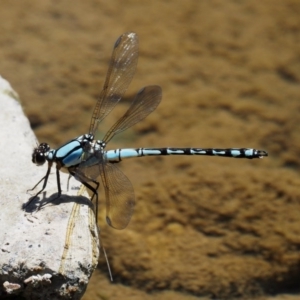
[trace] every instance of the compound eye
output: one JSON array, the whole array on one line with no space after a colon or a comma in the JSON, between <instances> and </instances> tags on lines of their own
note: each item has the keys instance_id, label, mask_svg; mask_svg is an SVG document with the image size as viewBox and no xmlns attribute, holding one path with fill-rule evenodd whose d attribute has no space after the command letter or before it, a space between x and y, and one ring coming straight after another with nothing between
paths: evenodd
<instances>
[{"instance_id":1,"label":"compound eye","mask_svg":"<svg viewBox=\"0 0 300 300\"><path fill-rule=\"evenodd\" d=\"M39 166L44 164L45 163L47 154L50 149L49 145L45 143L41 143L38 147L34 149L32 156L32 162Z\"/></svg>"},{"instance_id":2,"label":"compound eye","mask_svg":"<svg viewBox=\"0 0 300 300\"><path fill-rule=\"evenodd\" d=\"M34 153L32 155L32 162L39 166L39 165L43 165L44 164L46 160L44 154L39 152L37 148L36 150L38 151L34 151Z\"/></svg>"}]
</instances>

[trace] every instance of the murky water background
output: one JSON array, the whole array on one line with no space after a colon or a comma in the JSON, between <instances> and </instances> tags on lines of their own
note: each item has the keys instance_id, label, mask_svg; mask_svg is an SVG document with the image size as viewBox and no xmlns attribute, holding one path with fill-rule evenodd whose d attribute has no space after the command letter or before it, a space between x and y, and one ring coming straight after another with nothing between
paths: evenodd
<instances>
[{"instance_id":1,"label":"murky water background","mask_svg":"<svg viewBox=\"0 0 300 300\"><path fill-rule=\"evenodd\" d=\"M101 127L104 133L121 115L128 106L128 101L140 87L151 84L160 84L163 89L163 101L156 111L145 120L110 143L109 148L150 146L157 147L252 147L267 150L270 156L263 160L238 160L227 158L186 157L142 158L123 162L122 169L134 184L137 206L130 225L123 231L113 230L104 224L104 205L101 209L102 241L108 254L115 282L109 283L104 257L92 278L85 299L194 299L214 297L223 298L259 296L263 299L300 299L300 178L299 173L300 131L300 2L296 0L276 1L196 1L146 1L98 0L76 1L32 0L14 1L2 0L0 6L0 74L9 81L20 96L25 111L39 140L56 147L74 137L87 132L93 106L102 86L113 44L119 35L127 31L136 31L140 38L140 55L138 69L124 102L110 114Z\"/></svg>"}]
</instances>

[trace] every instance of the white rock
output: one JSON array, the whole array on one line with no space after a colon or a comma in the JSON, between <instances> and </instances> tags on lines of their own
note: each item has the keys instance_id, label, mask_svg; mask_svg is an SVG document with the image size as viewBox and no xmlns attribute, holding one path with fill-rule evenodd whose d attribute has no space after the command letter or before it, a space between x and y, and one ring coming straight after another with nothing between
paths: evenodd
<instances>
[{"instance_id":1,"label":"white rock","mask_svg":"<svg viewBox=\"0 0 300 300\"><path fill-rule=\"evenodd\" d=\"M71 178L71 190L66 192L68 175L61 173L61 183L64 194L57 200L44 206L36 212L36 207L41 204L45 204L49 199L54 198L57 191L55 171L55 165L51 173L45 192L24 211L22 207L38 189L30 194L26 191L34 186L46 173L47 164L41 167L35 166L31 161L32 152L37 143L36 139L18 101L18 95L11 87L9 83L0 76L0 184L0 298L10 293L30 299L80 299L86 288L88 281L98 262L99 252L99 242L97 228L90 201L85 197L77 195L80 183ZM76 221L70 218L72 211L76 216Z\"/></svg>"}]
</instances>

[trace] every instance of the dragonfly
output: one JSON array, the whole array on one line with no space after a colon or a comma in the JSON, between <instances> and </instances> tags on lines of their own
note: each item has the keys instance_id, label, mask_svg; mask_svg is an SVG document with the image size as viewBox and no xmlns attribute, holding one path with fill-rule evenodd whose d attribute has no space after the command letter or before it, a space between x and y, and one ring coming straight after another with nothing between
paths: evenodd
<instances>
[{"instance_id":1,"label":"dragonfly","mask_svg":"<svg viewBox=\"0 0 300 300\"><path fill-rule=\"evenodd\" d=\"M117 40L114 45L104 85L95 105L92 116L88 133L71 140L57 149L51 149L47 143L41 143L33 150L32 161L38 166L43 165L47 160L48 166L46 174L31 190L33 190L43 181L42 189L25 205L27 205L46 188L51 169L54 163L56 164L56 173L58 193L55 199L61 196L60 171L64 171L80 182L92 193L91 202L96 197L96 206L95 210L96 220L98 220L98 196L100 192L100 181L105 194L106 204L106 222L115 229L122 229L127 226L132 216L135 204L135 199L133 187L130 181L117 165L122 160L136 157L170 155L203 155L253 159L268 156L267 151L250 148L229 148L225 149L209 148L136 148L106 150L107 144L113 137L141 121L157 108L162 98L162 90L160 86L152 85L144 87L137 93L125 114L112 126L101 140L95 139L100 123L113 109L123 97L135 73L138 59L138 35L133 32L128 32L121 35Z\"/></svg>"}]
</instances>

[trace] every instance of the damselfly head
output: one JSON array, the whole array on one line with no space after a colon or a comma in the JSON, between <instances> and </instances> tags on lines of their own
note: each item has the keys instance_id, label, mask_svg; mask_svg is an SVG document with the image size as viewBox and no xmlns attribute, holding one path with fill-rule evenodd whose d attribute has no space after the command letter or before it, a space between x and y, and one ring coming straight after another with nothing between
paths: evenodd
<instances>
[{"instance_id":1,"label":"damselfly head","mask_svg":"<svg viewBox=\"0 0 300 300\"><path fill-rule=\"evenodd\" d=\"M41 143L38 147L34 148L34 150L32 156L32 162L39 166L44 164L46 160L47 155L50 150L50 148L48 144L46 143Z\"/></svg>"}]
</instances>

